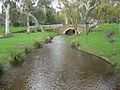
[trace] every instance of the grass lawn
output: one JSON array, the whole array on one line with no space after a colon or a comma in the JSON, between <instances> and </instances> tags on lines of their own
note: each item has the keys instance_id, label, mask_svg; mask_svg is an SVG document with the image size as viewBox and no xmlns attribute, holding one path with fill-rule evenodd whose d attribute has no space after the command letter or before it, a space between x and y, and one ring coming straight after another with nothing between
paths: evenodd
<instances>
[{"instance_id":1,"label":"grass lawn","mask_svg":"<svg viewBox=\"0 0 120 90\"><path fill-rule=\"evenodd\" d=\"M78 45L77 44L81 45L78 47L81 48L81 49L92 53L100 56L103 56L109 59L112 64L118 64L119 69L120 67L120 24L101 24L103 25L99 25L96 29L95 27L96 31L97 32L93 32L89 33L88 37L85 33L80 34L82 35L75 36L71 36L68 40L70 43ZM112 31L114 31L115 34L111 37L116 41L113 43L110 42L111 39L107 37L108 33Z\"/></svg>"},{"instance_id":2,"label":"grass lawn","mask_svg":"<svg viewBox=\"0 0 120 90\"><path fill-rule=\"evenodd\" d=\"M48 36L52 37L56 35L56 33L52 32L39 32L35 33L29 33L31 34L23 33L14 33L12 37L6 38L1 38L0 41L0 63L5 64L9 62L9 59L11 52L20 52L24 51L25 47L32 47L33 45L36 41L40 42L45 41L48 37Z\"/></svg>"},{"instance_id":3,"label":"grass lawn","mask_svg":"<svg viewBox=\"0 0 120 90\"><path fill-rule=\"evenodd\" d=\"M25 27L10 27L10 31L13 33L18 32L25 31ZM4 29L6 29L2 26L0 26L0 35L4 33Z\"/></svg>"}]
</instances>

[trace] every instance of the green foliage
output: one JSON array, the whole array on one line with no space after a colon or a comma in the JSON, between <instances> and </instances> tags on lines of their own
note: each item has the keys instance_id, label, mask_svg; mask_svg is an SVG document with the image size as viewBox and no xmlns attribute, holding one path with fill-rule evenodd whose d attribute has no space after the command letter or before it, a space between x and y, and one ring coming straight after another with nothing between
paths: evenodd
<instances>
[{"instance_id":1,"label":"green foliage","mask_svg":"<svg viewBox=\"0 0 120 90\"><path fill-rule=\"evenodd\" d=\"M71 46L74 48L76 48L80 46L80 44L73 41L72 43L71 41Z\"/></svg>"},{"instance_id":2,"label":"green foliage","mask_svg":"<svg viewBox=\"0 0 120 90\"><path fill-rule=\"evenodd\" d=\"M12 25L16 27L25 26L26 20L26 19L25 15L24 15L19 12L18 11L16 7L15 3L11 2L10 14L10 18L11 24Z\"/></svg>"},{"instance_id":3,"label":"green foliage","mask_svg":"<svg viewBox=\"0 0 120 90\"><path fill-rule=\"evenodd\" d=\"M93 15L97 18L95 19L101 20L105 22L110 22L108 23L115 22L119 22L120 10L120 6L119 5L113 6L112 4L108 3L103 3L99 5L97 6L99 7L97 7L95 12L97 13L93 13L96 15Z\"/></svg>"},{"instance_id":4,"label":"green foliage","mask_svg":"<svg viewBox=\"0 0 120 90\"><path fill-rule=\"evenodd\" d=\"M112 5L108 4L104 3L106 4L102 4L97 7L97 18L105 20L104 19L106 20L108 17L109 19L111 15L111 11Z\"/></svg>"},{"instance_id":5,"label":"green foliage","mask_svg":"<svg viewBox=\"0 0 120 90\"><path fill-rule=\"evenodd\" d=\"M26 55L32 52L32 48L28 47L26 47L24 52L25 52Z\"/></svg>"},{"instance_id":6,"label":"green foliage","mask_svg":"<svg viewBox=\"0 0 120 90\"><path fill-rule=\"evenodd\" d=\"M61 0L65 7L62 11L61 13L63 13L63 15L61 14L63 17L64 19L65 17L65 24L72 24L76 29L77 24L81 23L80 22L80 12L78 6L74 6L76 5L76 2L72 2L72 3L69 1L65 0ZM67 22L69 23L66 23Z\"/></svg>"},{"instance_id":7,"label":"green foliage","mask_svg":"<svg viewBox=\"0 0 120 90\"><path fill-rule=\"evenodd\" d=\"M24 61L24 57L23 53L13 52L11 52L10 59L11 57L10 64L13 66L21 65Z\"/></svg>"},{"instance_id":8,"label":"green foliage","mask_svg":"<svg viewBox=\"0 0 120 90\"><path fill-rule=\"evenodd\" d=\"M47 40L46 38L45 43L51 43L52 37L47 37Z\"/></svg>"},{"instance_id":9,"label":"green foliage","mask_svg":"<svg viewBox=\"0 0 120 90\"><path fill-rule=\"evenodd\" d=\"M42 48L43 45L40 43L42 42L36 41L33 46L35 47L33 48L39 49L37 48Z\"/></svg>"},{"instance_id":10,"label":"green foliage","mask_svg":"<svg viewBox=\"0 0 120 90\"><path fill-rule=\"evenodd\" d=\"M0 64L0 78L2 76L4 72L4 68L2 64Z\"/></svg>"},{"instance_id":11,"label":"green foliage","mask_svg":"<svg viewBox=\"0 0 120 90\"><path fill-rule=\"evenodd\" d=\"M37 8L36 7L32 9L32 13L38 20L40 24L52 24L57 23L56 16L55 8L54 10L51 6L50 8L50 5L52 1L50 0L40 0Z\"/></svg>"}]
</instances>

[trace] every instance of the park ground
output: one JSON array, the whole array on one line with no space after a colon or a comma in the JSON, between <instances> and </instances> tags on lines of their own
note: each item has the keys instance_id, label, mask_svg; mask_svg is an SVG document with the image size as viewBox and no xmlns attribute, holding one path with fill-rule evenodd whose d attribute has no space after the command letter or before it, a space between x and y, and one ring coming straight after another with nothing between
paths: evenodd
<instances>
[{"instance_id":1,"label":"park ground","mask_svg":"<svg viewBox=\"0 0 120 90\"><path fill-rule=\"evenodd\" d=\"M11 54L22 53L24 53L25 49L28 48L34 48L35 43L40 42L40 44L43 44L45 41L46 40L50 37L54 37L56 34L55 32L51 32L47 31L43 32L39 32L29 33L29 34L25 32L23 34L24 28L20 27L12 27L11 30L12 33L13 31L12 36L4 38L0 38L0 64L6 65L4 64L9 64L10 60L11 60L10 57L11 59ZM2 36L3 32L3 28L1 28L0 33Z\"/></svg>"},{"instance_id":2,"label":"park ground","mask_svg":"<svg viewBox=\"0 0 120 90\"><path fill-rule=\"evenodd\" d=\"M84 51L86 51L90 53L94 54L98 56L101 56L107 58L109 61L110 62L118 69L120 68L120 24L102 24L93 29L96 31L92 32L90 32L87 36L85 33L81 33L81 34L76 36L72 36L67 39L70 43L75 45L79 47L78 48Z\"/></svg>"},{"instance_id":3,"label":"park ground","mask_svg":"<svg viewBox=\"0 0 120 90\"><path fill-rule=\"evenodd\" d=\"M102 24L94 28L93 32L90 32L87 36L86 33L82 33L79 35L71 36L68 38L66 39L72 44L79 45L78 48L80 48L82 50L89 52L98 56L102 56L103 57L108 58L108 60L118 68L120 68L120 24ZM11 53L22 52L20 53L24 52L25 48L28 47L33 47L34 43L37 42L43 43L48 37L53 37L57 35L56 33L52 32L42 32L32 33L28 34L24 32L24 34L22 31L24 31L24 28L20 27L12 27L11 29L13 33L11 37L7 38L1 38L0 41L0 64L8 64L10 61L10 57ZM0 34L4 33L3 32L3 28L1 28L1 30ZM112 35L110 37L109 33L110 35L112 31ZM21 31L22 33L20 33ZM19 33L16 33L17 32ZM112 41L114 42L111 42Z\"/></svg>"}]
</instances>

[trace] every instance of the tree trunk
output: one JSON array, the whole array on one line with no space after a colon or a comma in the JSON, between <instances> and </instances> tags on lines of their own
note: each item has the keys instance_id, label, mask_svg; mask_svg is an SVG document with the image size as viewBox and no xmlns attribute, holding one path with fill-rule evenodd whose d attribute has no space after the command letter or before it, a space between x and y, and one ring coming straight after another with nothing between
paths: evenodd
<instances>
[{"instance_id":1,"label":"tree trunk","mask_svg":"<svg viewBox=\"0 0 120 90\"><path fill-rule=\"evenodd\" d=\"M68 25L68 19L66 13L65 16L65 24Z\"/></svg>"},{"instance_id":2,"label":"tree trunk","mask_svg":"<svg viewBox=\"0 0 120 90\"><path fill-rule=\"evenodd\" d=\"M29 16L30 16L34 19L35 23L35 26L38 28L40 26L41 31L44 32L44 30L42 26L40 25L39 24L38 20L37 19L34 15L30 13Z\"/></svg>"},{"instance_id":3,"label":"tree trunk","mask_svg":"<svg viewBox=\"0 0 120 90\"><path fill-rule=\"evenodd\" d=\"M75 35L79 34L78 33L78 26L76 22L73 23L73 24L75 31Z\"/></svg>"},{"instance_id":4,"label":"tree trunk","mask_svg":"<svg viewBox=\"0 0 120 90\"><path fill-rule=\"evenodd\" d=\"M86 33L88 36L89 32L89 26L87 22L86 23L85 27L86 29Z\"/></svg>"},{"instance_id":5,"label":"tree trunk","mask_svg":"<svg viewBox=\"0 0 120 90\"><path fill-rule=\"evenodd\" d=\"M10 9L10 5L8 3L7 6L5 10L5 19L6 17L5 22L5 35L8 35L10 32L10 24L9 26L10 22L10 14L9 13Z\"/></svg>"},{"instance_id":6,"label":"tree trunk","mask_svg":"<svg viewBox=\"0 0 120 90\"><path fill-rule=\"evenodd\" d=\"M34 19L35 23L36 29L39 27L39 23L37 19L34 15L30 13L28 15L26 12L27 18L27 31L29 34L30 30L30 22L29 24L30 20L30 16L31 17ZM44 30L42 26L40 24L40 28L43 33L44 31Z\"/></svg>"},{"instance_id":7,"label":"tree trunk","mask_svg":"<svg viewBox=\"0 0 120 90\"><path fill-rule=\"evenodd\" d=\"M29 21L30 23L30 18L28 14L27 16L27 32L30 33L30 24Z\"/></svg>"},{"instance_id":8,"label":"tree trunk","mask_svg":"<svg viewBox=\"0 0 120 90\"><path fill-rule=\"evenodd\" d=\"M86 33L88 36L89 30L89 28L88 17L86 13L85 20L85 25Z\"/></svg>"}]
</instances>

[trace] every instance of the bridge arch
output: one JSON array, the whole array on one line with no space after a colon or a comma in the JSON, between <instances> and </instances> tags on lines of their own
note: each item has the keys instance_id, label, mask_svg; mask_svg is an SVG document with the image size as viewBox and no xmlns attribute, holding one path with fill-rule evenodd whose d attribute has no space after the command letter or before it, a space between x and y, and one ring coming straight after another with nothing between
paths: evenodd
<instances>
[{"instance_id":1,"label":"bridge arch","mask_svg":"<svg viewBox=\"0 0 120 90\"><path fill-rule=\"evenodd\" d=\"M66 29L63 31L63 34L69 35L73 35L77 33L75 29L72 27L70 27Z\"/></svg>"},{"instance_id":2,"label":"bridge arch","mask_svg":"<svg viewBox=\"0 0 120 90\"><path fill-rule=\"evenodd\" d=\"M64 29L63 34L67 35L71 35L80 34L82 31L78 29L79 30L75 30L75 28L73 27L69 27L66 29Z\"/></svg>"},{"instance_id":3,"label":"bridge arch","mask_svg":"<svg viewBox=\"0 0 120 90\"><path fill-rule=\"evenodd\" d=\"M70 35L79 34L84 31L84 28L83 27L79 25L77 28L77 30L71 25L66 25L62 26L55 30L59 31L58 32L58 33L66 35Z\"/></svg>"}]
</instances>

